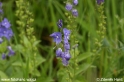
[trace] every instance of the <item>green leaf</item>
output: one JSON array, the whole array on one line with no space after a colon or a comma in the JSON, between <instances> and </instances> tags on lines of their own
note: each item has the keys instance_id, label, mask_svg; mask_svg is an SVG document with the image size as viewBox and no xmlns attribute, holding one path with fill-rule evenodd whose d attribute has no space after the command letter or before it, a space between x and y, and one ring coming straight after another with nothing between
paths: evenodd
<instances>
[{"instance_id":1,"label":"green leaf","mask_svg":"<svg viewBox=\"0 0 124 82\"><path fill-rule=\"evenodd\" d=\"M43 57L38 54L36 58L36 65L35 63L36 67L40 65L41 64L46 61Z\"/></svg>"},{"instance_id":2,"label":"green leaf","mask_svg":"<svg viewBox=\"0 0 124 82\"><path fill-rule=\"evenodd\" d=\"M31 44L27 37L25 35L23 38L25 47L30 48L31 48Z\"/></svg>"},{"instance_id":3,"label":"green leaf","mask_svg":"<svg viewBox=\"0 0 124 82\"><path fill-rule=\"evenodd\" d=\"M9 77L2 71L0 71L0 80L3 78L7 79Z\"/></svg>"},{"instance_id":4,"label":"green leaf","mask_svg":"<svg viewBox=\"0 0 124 82\"><path fill-rule=\"evenodd\" d=\"M81 73L83 73L92 65L90 64L81 64L83 65L79 66L76 72L76 76L77 75Z\"/></svg>"},{"instance_id":5,"label":"green leaf","mask_svg":"<svg viewBox=\"0 0 124 82\"><path fill-rule=\"evenodd\" d=\"M35 68L35 72L31 72L32 75L40 77L38 76L40 76L40 72L36 69Z\"/></svg>"},{"instance_id":6,"label":"green leaf","mask_svg":"<svg viewBox=\"0 0 124 82\"><path fill-rule=\"evenodd\" d=\"M78 59L78 62L80 62L92 56L94 54L90 52L85 52L87 53L80 54L77 59Z\"/></svg>"},{"instance_id":7,"label":"green leaf","mask_svg":"<svg viewBox=\"0 0 124 82\"><path fill-rule=\"evenodd\" d=\"M25 68L26 64L22 63L18 61L13 63L12 62L12 66L18 66L22 67L22 64Z\"/></svg>"},{"instance_id":8,"label":"green leaf","mask_svg":"<svg viewBox=\"0 0 124 82\"><path fill-rule=\"evenodd\" d=\"M40 40L37 40L39 41L35 41L33 44L33 48L34 47L40 43Z\"/></svg>"}]
</instances>

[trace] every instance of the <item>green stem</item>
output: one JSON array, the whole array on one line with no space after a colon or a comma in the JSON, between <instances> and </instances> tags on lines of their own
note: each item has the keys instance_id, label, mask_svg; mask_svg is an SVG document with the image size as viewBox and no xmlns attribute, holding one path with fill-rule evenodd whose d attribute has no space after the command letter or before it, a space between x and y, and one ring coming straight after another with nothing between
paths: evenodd
<instances>
[{"instance_id":1,"label":"green stem","mask_svg":"<svg viewBox=\"0 0 124 82\"><path fill-rule=\"evenodd\" d=\"M74 73L73 78L73 82L75 82L75 73L76 63L75 52L75 48L74 51Z\"/></svg>"},{"instance_id":2,"label":"green stem","mask_svg":"<svg viewBox=\"0 0 124 82\"><path fill-rule=\"evenodd\" d=\"M69 66L65 68L67 68L67 70L69 77L68 82L72 82L71 79L70 71L69 70Z\"/></svg>"}]
</instances>

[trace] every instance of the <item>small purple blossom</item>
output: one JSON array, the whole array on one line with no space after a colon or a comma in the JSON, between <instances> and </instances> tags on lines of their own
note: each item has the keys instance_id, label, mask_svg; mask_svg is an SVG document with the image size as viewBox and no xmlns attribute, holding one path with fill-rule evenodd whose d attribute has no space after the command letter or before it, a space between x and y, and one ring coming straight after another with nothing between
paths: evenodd
<instances>
[{"instance_id":1,"label":"small purple blossom","mask_svg":"<svg viewBox=\"0 0 124 82\"><path fill-rule=\"evenodd\" d=\"M70 35L70 30L69 30L66 28L64 28L63 31L64 35Z\"/></svg>"},{"instance_id":2,"label":"small purple blossom","mask_svg":"<svg viewBox=\"0 0 124 82\"><path fill-rule=\"evenodd\" d=\"M79 16L78 15L78 13L77 9L73 9L72 11L72 15L75 17Z\"/></svg>"},{"instance_id":3,"label":"small purple blossom","mask_svg":"<svg viewBox=\"0 0 124 82\"><path fill-rule=\"evenodd\" d=\"M60 29L61 27L62 29L63 23L62 19L59 19L58 23L57 21L57 25Z\"/></svg>"},{"instance_id":4,"label":"small purple blossom","mask_svg":"<svg viewBox=\"0 0 124 82\"><path fill-rule=\"evenodd\" d=\"M8 56L11 56L15 54L16 53L12 50L11 46L9 46L7 47L9 51Z\"/></svg>"},{"instance_id":5,"label":"small purple blossom","mask_svg":"<svg viewBox=\"0 0 124 82\"><path fill-rule=\"evenodd\" d=\"M54 43L55 41L57 45L58 44L62 41L62 36L61 32L55 32L50 35L54 40Z\"/></svg>"},{"instance_id":6,"label":"small purple blossom","mask_svg":"<svg viewBox=\"0 0 124 82\"><path fill-rule=\"evenodd\" d=\"M3 60L6 59L6 54L4 53L3 52L2 57Z\"/></svg>"},{"instance_id":7,"label":"small purple blossom","mask_svg":"<svg viewBox=\"0 0 124 82\"><path fill-rule=\"evenodd\" d=\"M68 64L68 60L67 60L64 58L62 58L62 62L64 66L67 66Z\"/></svg>"},{"instance_id":8,"label":"small purple blossom","mask_svg":"<svg viewBox=\"0 0 124 82\"><path fill-rule=\"evenodd\" d=\"M13 35L13 33L11 29L12 28L6 28L1 25L0 26L0 38L3 37L7 38L9 41L10 39Z\"/></svg>"},{"instance_id":9,"label":"small purple blossom","mask_svg":"<svg viewBox=\"0 0 124 82\"><path fill-rule=\"evenodd\" d=\"M99 5L105 1L103 0L98 0L96 1L98 5Z\"/></svg>"},{"instance_id":10,"label":"small purple blossom","mask_svg":"<svg viewBox=\"0 0 124 82\"><path fill-rule=\"evenodd\" d=\"M72 4L68 3L67 2L65 7L66 9L67 10L69 11L72 10L72 6L73 8Z\"/></svg>"},{"instance_id":11,"label":"small purple blossom","mask_svg":"<svg viewBox=\"0 0 124 82\"><path fill-rule=\"evenodd\" d=\"M64 43L64 46L65 50L70 50L70 44L68 43Z\"/></svg>"},{"instance_id":12,"label":"small purple blossom","mask_svg":"<svg viewBox=\"0 0 124 82\"><path fill-rule=\"evenodd\" d=\"M56 57L61 57L62 53L62 49L60 48L59 47L56 51Z\"/></svg>"},{"instance_id":13,"label":"small purple blossom","mask_svg":"<svg viewBox=\"0 0 124 82\"><path fill-rule=\"evenodd\" d=\"M73 4L76 5L78 4L78 0L73 0Z\"/></svg>"},{"instance_id":14,"label":"small purple blossom","mask_svg":"<svg viewBox=\"0 0 124 82\"><path fill-rule=\"evenodd\" d=\"M4 18L2 22L1 21L1 25L5 27L6 28L10 28L11 25L7 18Z\"/></svg>"},{"instance_id":15,"label":"small purple blossom","mask_svg":"<svg viewBox=\"0 0 124 82\"><path fill-rule=\"evenodd\" d=\"M69 51L68 50L64 52L64 58L68 61L69 61L71 57Z\"/></svg>"},{"instance_id":16,"label":"small purple blossom","mask_svg":"<svg viewBox=\"0 0 124 82\"><path fill-rule=\"evenodd\" d=\"M64 28L63 31L64 35L64 39L65 39L69 40L70 32L71 31L66 28Z\"/></svg>"}]
</instances>

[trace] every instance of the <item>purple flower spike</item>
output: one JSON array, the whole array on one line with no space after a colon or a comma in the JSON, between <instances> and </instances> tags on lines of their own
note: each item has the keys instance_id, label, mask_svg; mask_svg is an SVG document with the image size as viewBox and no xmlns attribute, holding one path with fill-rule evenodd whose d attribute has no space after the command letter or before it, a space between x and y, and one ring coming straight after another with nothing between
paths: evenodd
<instances>
[{"instance_id":1,"label":"purple flower spike","mask_svg":"<svg viewBox=\"0 0 124 82\"><path fill-rule=\"evenodd\" d=\"M78 4L78 0L73 0L73 4L76 5Z\"/></svg>"},{"instance_id":2,"label":"purple flower spike","mask_svg":"<svg viewBox=\"0 0 124 82\"><path fill-rule=\"evenodd\" d=\"M5 27L6 28L10 28L11 25L7 18L4 18L2 22L1 21L1 25Z\"/></svg>"},{"instance_id":3,"label":"purple flower spike","mask_svg":"<svg viewBox=\"0 0 124 82\"><path fill-rule=\"evenodd\" d=\"M73 9L72 12L73 16L76 17L78 16L78 12L77 9Z\"/></svg>"},{"instance_id":4,"label":"purple flower spike","mask_svg":"<svg viewBox=\"0 0 124 82\"><path fill-rule=\"evenodd\" d=\"M16 53L12 50L11 46L9 46L7 47L9 51L8 56L11 56L15 54Z\"/></svg>"},{"instance_id":5,"label":"purple flower spike","mask_svg":"<svg viewBox=\"0 0 124 82\"><path fill-rule=\"evenodd\" d=\"M59 32L55 32L50 35L54 40L54 43L55 41L57 45L58 44L62 41L62 34Z\"/></svg>"},{"instance_id":6,"label":"purple flower spike","mask_svg":"<svg viewBox=\"0 0 124 82\"><path fill-rule=\"evenodd\" d=\"M96 1L98 5L99 5L105 1L103 0L98 0Z\"/></svg>"},{"instance_id":7,"label":"purple flower spike","mask_svg":"<svg viewBox=\"0 0 124 82\"><path fill-rule=\"evenodd\" d=\"M67 66L68 64L68 60L67 60L64 58L62 58L62 62L64 66Z\"/></svg>"},{"instance_id":8,"label":"purple flower spike","mask_svg":"<svg viewBox=\"0 0 124 82\"><path fill-rule=\"evenodd\" d=\"M3 60L6 59L6 56L4 52L2 55L2 58Z\"/></svg>"},{"instance_id":9,"label":"purple flower spike","mask_svg":"<svg viewBox=\"0 0 124 82\"><path fill-rule=\"evenodd\" d=\"M61 27L62 29L63 23L62 19L59 19L58 23L57 21L57 25L60 29Z\"/></svg>"},{"instance_id":10,"label":"purple flower spike","mask_svg":"<svg viewBox=\"0 0 124 82\"><path fill-rule=\"evenodd\" d=\"M69 11L72 10L72 6L73 8L72 4L68 3L67 2L65 7L66 9L67 10Z\"/></svg>"},{"instance_id":11,"label":"purple flower spike","mask_svg":"<svg viewBox=\"0 0 124 82\"><path fill-rule=\"evenodd\" d=\"M61 57L62 53L62 49L60 48L59 47L56 51L56 57Z\"/></svg>"}]
</instances>

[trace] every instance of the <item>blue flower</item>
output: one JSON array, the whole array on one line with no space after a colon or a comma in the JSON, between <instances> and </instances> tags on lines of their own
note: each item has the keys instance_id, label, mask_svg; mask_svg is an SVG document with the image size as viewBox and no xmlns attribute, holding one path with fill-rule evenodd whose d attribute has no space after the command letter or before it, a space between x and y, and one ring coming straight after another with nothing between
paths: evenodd
<instances>
[{"instance_id":1,"label":"blue flower","mask_svg":"<svg viewBox=\"0 0 124 82\"><path fill-rule=\"evenodd\" d=\"M68 64L68 60L67 60L64 58L62 58L62 62L64 66L67 66Z\"/></svg>"},{"instance_id":2,"label":"blue flower","mask_svg":"<svg viewBox=\"0 0 124 82\"><path fill-rule=\"evenodd\" d=\"M66 28L64 28L63 31L64 35L64 39L65 39L69 40L70 32L71 31Z\"/></svg>"},{"instance_id":3,"label":"blue flower","mask_svg":"<svg viewBox=\"0 0 124 82\"><path fill-rule=\"evenodd\" d=\"M69 51L70 50L66 50L64 53L64 58L68 61L69 61L71 57Z\"/></svg>"},{"instance_id":4,"label":"blue flower","mask_svg":"<svg viewBox=\"0 0 124 82\"><path fill-rule=\"evenodd\" d=\"M4 37L6 37L9 41L10 39L13 35L13 33L11 29L8 29L4 35Z\"/></svg>"},{"instance_id":5,"label":"blue flower","mask_svg":"<svg viewBox=\"0 0 124 82\"><path fill-rule=\"evenodd\" d=\"M7 18L4 18L2 22L1 21L1 25L5 27L6 28L10 28L11 25Z\"/></svg>"},{"instance_id":6,"label":"blue flower","mask_svg":"<svg viewBox=\"0 0 124 82\"><path fill-rule=\"evenodd\" d=\"M70 50L70 45L67 41L67 43L64 43L64 46L65 50Z\"/></svg>"},{"instance_id":7,"label":"blue flower","mask_svg":"<svg viewBox=\"0 0 124 82\"><path fill-rule=\"evenodd\" d=\"M76 5L78 4L78 0L73 0L73 4Z\"/></svg>"},{"instance_id":8,"label":"blue flower","mask_svg":"<svg viewBox=\"0 0 124 82\"><path fill-rule=\"evenodd\" d=\"M105 1L103 0L98 0L96 1L98 5L99 5Z\"/></svg>"},{"instance_id":9,"label":"blue flower","mask_svg":"<svg viewBox=\"0 0 124 82\"><path fill-rule=\"evenodd\" d=\"M63 25L63 23L62 19L59 19L58 23L57 21L57 25L60 29Z\"/></svg>"},{"instance_id":10,"label":"blue flower","mask_svg":"<svg viewBox=\"0 0 124 82\"><path fill-rule=\"evenodd\" d=\"M78 15L78 13L77 9L73 9L72 11L72 15L75 17L79 16Z\"/></svg>"},{"instance_id":11,"label":"blue flower","mask_svg":"<svg viewBox=\"0 0 124 82\"><path fill-rule=\"evenodd\" d=\"M11 29L12 28L6 28L2 26L0 26L0 38L3 37L7 38L9 41L10 39L13 35L13 33Z\"/></svg>"},{"instance_id":12,"label":"blue flower","mask_svg":"<svg viewBox=\"0 0 124 82\"><path fill-rule=\"evenodd\" d=\"M62 57L62 53L63 53L61 48L58 48L56 51L56 57Z\"/></svg>"},{"instance_id":13,"label":"blue flower","mask_svg":"<svg viewBox=\"0 0 124 82\"><path fill-rule=\"evenodd\" d=\"M11 46L9 46L7 47L9 51L8 56L11 56L15 54L16 53L12 50Z\"/></svg>"},{"instance_id":14,"label":"blue flower","mask_svg":"<svg viewBox=\"0 0 124 82\"><path fill-rule=\"evenodd\" d=\"M2 57L3 60L6 59L6 54L4 53L3 52Z\"/></svg>"},{"instance_id":15,"label":"blue flower","mask_svg":"<svg viewBox=\"0 0 124 82\"><path fill-rule=\"evenodd\" d=\"M72 10L72 6L73 8L72 4L68 3L67 2L65 7L66 9L67 10L69 11Z\"/></svg>"},{"instance_id":16,"label":"blue flower","mask_svg":"<svg viewBox=\"0 0 124 82\"><path fill-rule=\"evenodd\" d=\"M55 32L50 35L54 40L54 43L55 41L57 45L58 44L62 41L62 36L61 32Z\"/></svg>"}]
</instances>

